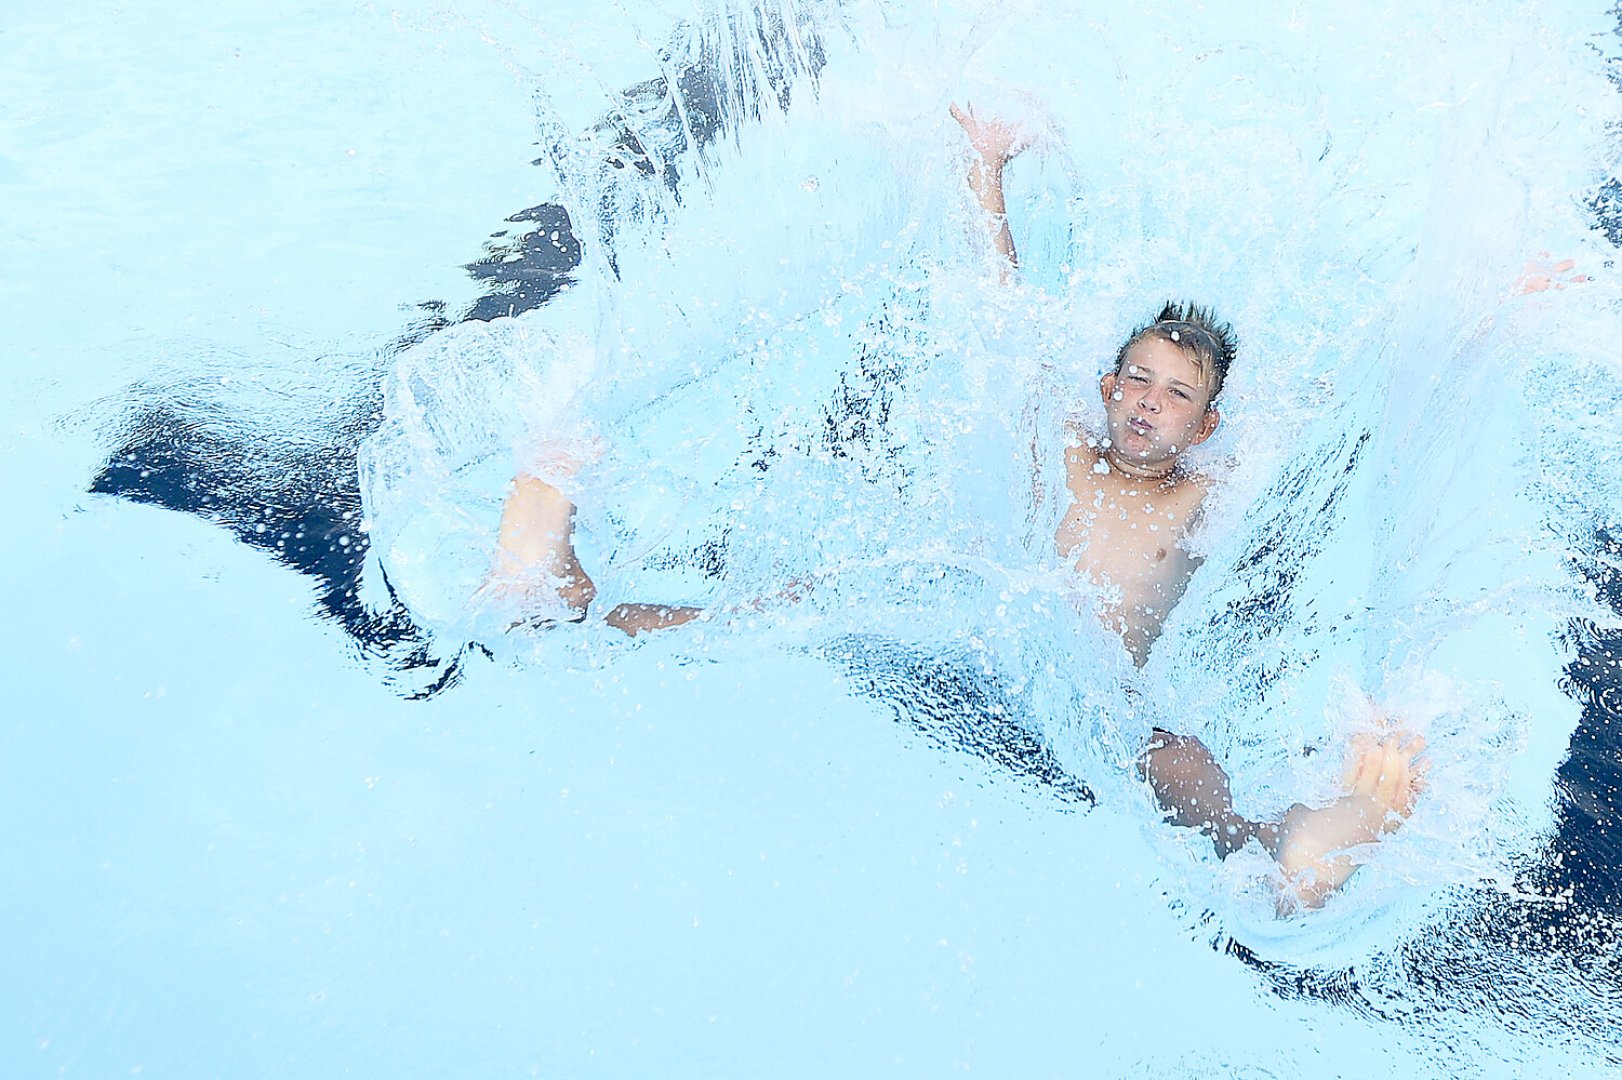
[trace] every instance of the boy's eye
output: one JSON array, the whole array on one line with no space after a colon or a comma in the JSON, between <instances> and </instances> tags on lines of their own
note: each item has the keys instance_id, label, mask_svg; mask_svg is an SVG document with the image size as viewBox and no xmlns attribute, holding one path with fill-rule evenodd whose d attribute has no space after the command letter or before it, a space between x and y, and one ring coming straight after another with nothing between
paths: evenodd
<instances>
[{"instance_id":1,"label":"boy's eye","mask_svg":"<svg viewBox=\"0 0 1622 1080\"><path fill-rule=\"evenodd\" d=\"M1188 394L1185 392L1180 390L1174 389L1173 394L1183 400L1188 400Z\"/></svg>"},{"instance_id":2,"label":"boy's eye","mask_svg":"<svg viewBox=\"0 0 1622 1080\"><path fill-rule=\"evenodd\" d=\"M1128 380L1135 383L1147 383L1147 379L1146 376L1139 374L1129 374Z\"/></svg>"}]
</instances>

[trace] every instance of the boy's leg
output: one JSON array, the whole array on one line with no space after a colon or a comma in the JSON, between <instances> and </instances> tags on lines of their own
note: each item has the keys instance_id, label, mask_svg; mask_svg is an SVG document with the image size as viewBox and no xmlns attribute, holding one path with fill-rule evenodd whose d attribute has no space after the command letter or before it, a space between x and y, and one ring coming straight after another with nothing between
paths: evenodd
<instances>
[{"instance_id":1,"label":"boy's leg","mask_svg":"<svg viewBox=\"0 0 1622 1080\"><path fill-rule=\"evenodd\" d=\"M1345 849L1376 843L1400 827L1412 813L1417 798L1424 789L1429 762L1422 758L1426 740L1392 725L1383 732L1355 736L1349 748L1342 780L1346 793L1324 807L1310 808L1298 804L1287 812L1281 825L1276 857L1291 883L1297 899L1309 908L1317 906L1349 878L1361 863Z\"/></svg>"},{"instance_id":2,"label":"boy's leg","mask_svg":"<svg viewBox=\"0 0 1622 1080\"><path fill-rule=\"evenodd\" d=\"M1249 821L1233 809L1229 778L1207 748L1197 740L1157 729L1138 766L1172 824L1200 829L1212 839L1219 855L1225 858L1254 838L1272 855L1285 872L1291 903L1315 908L1348 879L1360 863L1345 850L1378 841L1402 826L1422 789L1428 764L1422 757L1425 740L1393 725L1382 732L1356 736L1349 749L1342 781L1346 793L1323 807L1293 806L1279 823Z\"/></svg>"},{"instance_id":3,"label":"boy's leg","mask_svg":"<svg viewBox=\"0 0 1622 1080\"><path fill-rule=\"evenodd\" d=\"M1211 838L1219 855L1225 858L1255 838L1270 852L1276 851L1279 831L1277 825L1251 821L1238 814L1233 807L1229 778L1207 748L1196 739L1177 735L1157 727L1149 744L1139 760L1140 775L1148 782L1171 824L1199 829Z\"/></svg>"}]
</instances>

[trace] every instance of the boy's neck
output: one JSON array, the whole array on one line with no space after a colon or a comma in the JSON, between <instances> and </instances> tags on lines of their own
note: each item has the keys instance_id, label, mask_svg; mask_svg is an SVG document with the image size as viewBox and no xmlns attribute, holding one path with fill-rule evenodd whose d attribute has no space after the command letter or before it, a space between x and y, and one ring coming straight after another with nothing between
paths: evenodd
<instances>
[{"instance_id":1,"label":"boy's neck","mask_svg":"<svg viewBox=\"0 0 1622 1080\"><path fill-rule=\"evenodd\" d=\"M1134 462L1116 453L1112 447L1099 451L1099 457L1111 469L1130 479L1158 483L1167 483L1174 480L1178 471L1179 462L1175 458L1168 462L1152 466Z\"/></svg>"}]
</instances>

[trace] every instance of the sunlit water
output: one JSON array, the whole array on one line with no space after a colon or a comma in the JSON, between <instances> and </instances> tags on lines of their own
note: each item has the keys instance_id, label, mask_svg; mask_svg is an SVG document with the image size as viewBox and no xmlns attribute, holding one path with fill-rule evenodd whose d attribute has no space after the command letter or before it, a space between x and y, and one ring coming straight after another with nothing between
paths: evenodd
<instances>
[{"instance_id":1,"label":"sunlit water","mask_svg":"<svg viewBox=\"0 0 1622 1080\"><path fill-rule=\"evenodd\" d=\"M1622 470L1614 274L1593 205L1611 171L1611 21L1600 8L1344 6L1306 10L1054 12L1051 5L737 5L557 13L532 5L252 8L23 10L0 33L1 294L16 313L1 458L8 500L5 652L22 686L5 724L7 1075L511 1075L989 1071L1017 1075L1604 1075L1618 1067L1613 790L1611 582ZM1197 543L1208 558L1142 672L1134 671L1050 546L1066 422L1096 422L1096 379L1124 332L1170 295L1213 303L1243 336L1220 431L1197 460L1222 482ZM1278 920L1262 859L1214 860L1205 843L1160 825L1128 766L1151 722L1199 735L1221 754L1254 813L1328 792L1361 686L1430 734L1432 787L1411 824L1323 912ZM635 644L594 622L522 634L477 599L506 481L548 438L591 451L571 485L601 599L700 603L714 618ZM1009 179L1022 282L1000 287L974 243L952 100L1027 118L1042 134ZM1587 282L1520 298L1513 284L1537 251L1575 258Z\"/></svg>"}]
</instances>

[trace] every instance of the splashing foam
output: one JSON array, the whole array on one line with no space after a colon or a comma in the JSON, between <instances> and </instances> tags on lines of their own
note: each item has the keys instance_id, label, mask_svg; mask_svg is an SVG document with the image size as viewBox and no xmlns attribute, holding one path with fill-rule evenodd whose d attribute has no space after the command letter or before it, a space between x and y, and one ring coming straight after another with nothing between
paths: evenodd
<instances>
[{"instance_id":1,"label":"splashing foam","mask_svg":"<svg viewBox=\"0 0 1622 1080\"><path fill-rule=\"evenodd\" d=\"M1512 867L1550 827L1550 778L1577 717L1557 687L1570 620L1598 617L1569 557L1622 519L1622 366L1615 356L1617 284L1579 200L1607 172L1603 134L1614 96L1578 28L1461 8L1441 17L1400 4L1340 21L1328 7L1284 17L1184 12L1173 26L1126 13L1063 21L1029 5L891 6L882 19L860 6L730 3L646 53L648 83L598 99L601 122L581 134L548 95L578 94L589 59L541 83L542 128L587 258L576 287L538 312L446 331L406 354L388 390L387 422L363 453L374 550L394 590L448 636L475 633L471 597L488 566L504 486L536 434L601 439L604 454L576 478L583 548L610 597L732 608L810 581L809 596L748 631L800 645L869 633L964 657L1006 685L1062 759L1109 796L1138 798L1129 765L1150 722L1206 739L1262 814L1326 788L1352 717L1343 704L1361 686L1428 733L1438 769L1414 826L1351 887L1362 912L1457 881L1513 881ZM1196 541L1206 561L1141 674L1089 613L1091 598L1051 550L1072 421L1100 430L1096 380L1126 330L1167 296L1196 296L1233 321L1247 343L1224 392L1222 429L1188 459L1223 480ZM1029 116L1043 137L1010 174L1010 205L1024 283L1002 288L988 271L962 181L965 153L946 106L963 98ZM1273 913L1241 859L1214 874L1190 863L1180 882L1254 934L1306 955L1324 944L1269 929ZM1591 279L1579 288L1522 299L1512 289L1524 258L1546 248L1575 258ZM1390 928L1348 918L1335 940L1354 954Z\"/></svg>"}]
</instances>

